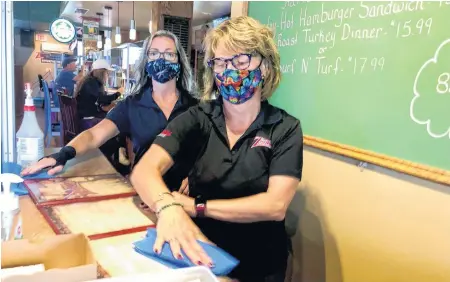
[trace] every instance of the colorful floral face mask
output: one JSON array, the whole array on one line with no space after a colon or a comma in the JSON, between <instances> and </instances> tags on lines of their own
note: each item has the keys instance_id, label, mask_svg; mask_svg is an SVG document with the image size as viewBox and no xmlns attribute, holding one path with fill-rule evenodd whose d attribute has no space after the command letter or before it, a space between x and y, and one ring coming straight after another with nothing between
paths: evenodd
<instances>
[{"instance_id":1,"label":"colorful floral face mask","mask_svg":"<svg viewBox=\"0 0 450 282\"><path fill-rule=\"evenodd\" d=\"M261 68L256 69L251 71L247 70L237 70L227 69L221 74L215 74L216 80L216 85L219 91L223 98L233 104L241 104L247 101L254 96L255 90L262 82L262 77Z\"/></svg>"},{"instance_id":2,"label":"colorful floral face mask","mask_svg":"<svg viewBox=\"0 0 450 282\"><path fill-rule=\"evenodd\" d=\"M179 75L180 73L180 65L181 64L177 63L170 62L162 58L152 61L148 62L146 66L146 70L148 74L148 76L160 83L165 83L173 79Z\"/></svg>"}]
</instances>

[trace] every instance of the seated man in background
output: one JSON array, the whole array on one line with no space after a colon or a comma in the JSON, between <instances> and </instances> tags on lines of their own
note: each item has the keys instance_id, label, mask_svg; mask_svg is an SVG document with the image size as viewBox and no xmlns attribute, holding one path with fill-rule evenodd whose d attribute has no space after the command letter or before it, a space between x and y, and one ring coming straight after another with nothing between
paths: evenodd
<instances>
[{"instance_id":1,"label":"seated man in background","mask_svg":"<svg viewBox=\"0 0 450 282\"><path fill-rule=\"evenodd\" d=\"M74 86L76 82L76 76L74 72L76 71L77 67L76 63L77 59L74 57L65 57L67 58L63 59L62 64L63 69L57 77L55 81L56 86L55 84L57 90L63 88L63 87L67 90L66 94L72 97L74 90Z\"/></svg>"}]
</instances>

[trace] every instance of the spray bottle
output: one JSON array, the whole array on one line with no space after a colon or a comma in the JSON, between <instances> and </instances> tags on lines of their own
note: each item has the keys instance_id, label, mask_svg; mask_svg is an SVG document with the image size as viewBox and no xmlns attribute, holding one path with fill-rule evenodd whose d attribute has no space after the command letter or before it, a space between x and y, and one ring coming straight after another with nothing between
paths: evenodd
<instances>
[{"instance_id":1,"label":"spray bottle","mask_svg":"<svg viewBox=\"0 0 450 282\"><path fill-rule=\"evenodd\" d=\"M24 168L44 157L44 134L40 128L36 116L34 102L31 95L32 91L29 83L25 83L25 90L26 96L24 108L24 115L22 123L16 135L17 147L17 161L20 166Z\"/></svg>"},{"instance_id":2,"label":"spray bottle","mask_svg":"<svg viewBox=\"0 0 450 282\"><path fill-rule=\"evenodd\" d=\"M10 189L11 183L19 183L24 182L22 178L14 174L9 173L0 174L0 182L3 187L3 190L0 194L1 227L1 240L6 241L14 239L22 239L23 237L22 223L20 211L19 201L19 197L13 193Z\"/></svg>"}]
</instances>

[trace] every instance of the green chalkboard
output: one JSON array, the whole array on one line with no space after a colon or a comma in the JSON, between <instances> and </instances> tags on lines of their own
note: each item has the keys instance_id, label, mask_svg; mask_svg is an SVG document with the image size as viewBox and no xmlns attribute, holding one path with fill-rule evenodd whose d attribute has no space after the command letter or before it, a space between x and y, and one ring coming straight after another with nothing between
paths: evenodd
<instances>
[{"instance_id":1,"label":"green chalkboard","mask_svg":"<svg viewBox=\"0 0 450 282\"><path fill-rule=\"evenodd\" d=\"M399 2L319 2L303 1L259 2L251 1L249 5L249 15L274 29L274 39L279 49L283 73L281 85L271 99L272 103L284 109L301 120L305 134L378 153L450 171L450 1L424 2L419 1Z\"/></svg>"}]
</instances>

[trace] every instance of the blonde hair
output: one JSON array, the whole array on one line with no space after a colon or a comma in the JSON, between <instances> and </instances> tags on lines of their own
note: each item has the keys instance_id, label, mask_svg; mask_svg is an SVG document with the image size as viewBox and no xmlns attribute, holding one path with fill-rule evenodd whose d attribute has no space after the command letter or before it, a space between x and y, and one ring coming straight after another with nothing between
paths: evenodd
<instances>
[{"instance_id":1,"label":"blonde hair","mask_svg":"<svg viewBox=\"0 0 450 282\"><path fill-rule=\"evenodd\" d=\"M180 41L176 35L169 31L163 30L159 30L151 36L147 37L143 44L142 50L139 58L134 65L134 77L136 82L131 92L131 95L136 95L140 93L147 83L153 81L148 76L146 69L146 65L148 61L148 48L150 47L153 40L158 37L166 37L174 41L178 57L178 62L180 65L180 76L176 83L177 90L183 90L189 93L192 97L197 98L198 95L197 90L197 86L195 82L189 60Z\"/></svg>"},{"instance_id":2,"label":"blonde hair","mask_svg":"<svg viewBox=\"0 0 450 282\"><path fill-rule=\"evenodd\" d=\"M268 99L274 92L278 86L281 80L280 61L280 56L273 38L273 33L271 29L263 25L251 17L245 16L240 16L223 22L216 28L208 32L203 43L205 52L204 65L205 67L202 100L209 100L212 95L217 89L215 82L215 76L213 71L208 65L208 61L214 57L219 41L224 43L226 48L230 51L237 52L246 52L250 53L255 52L259 53L262 57L263 61L263 65L265 68L264 81L261 94L262 100Z\"/></svg>"},{"instance_id":3,"label":"blonde hair","mask_svg":"<svg viewBox=\"0 0 450 282\"><path fill-rule=\"evenodd\" d=\"M102 91L104 91L104 86L106 83L104 76L108 71L107 69L95 69L97 70L92 70L89 74L82 77L76 84L76 90L74 93L74 97L77 97L80 91L85 83L90 77L94 77L101 81L102 85Z\"/></svg>"}]
</instances>

